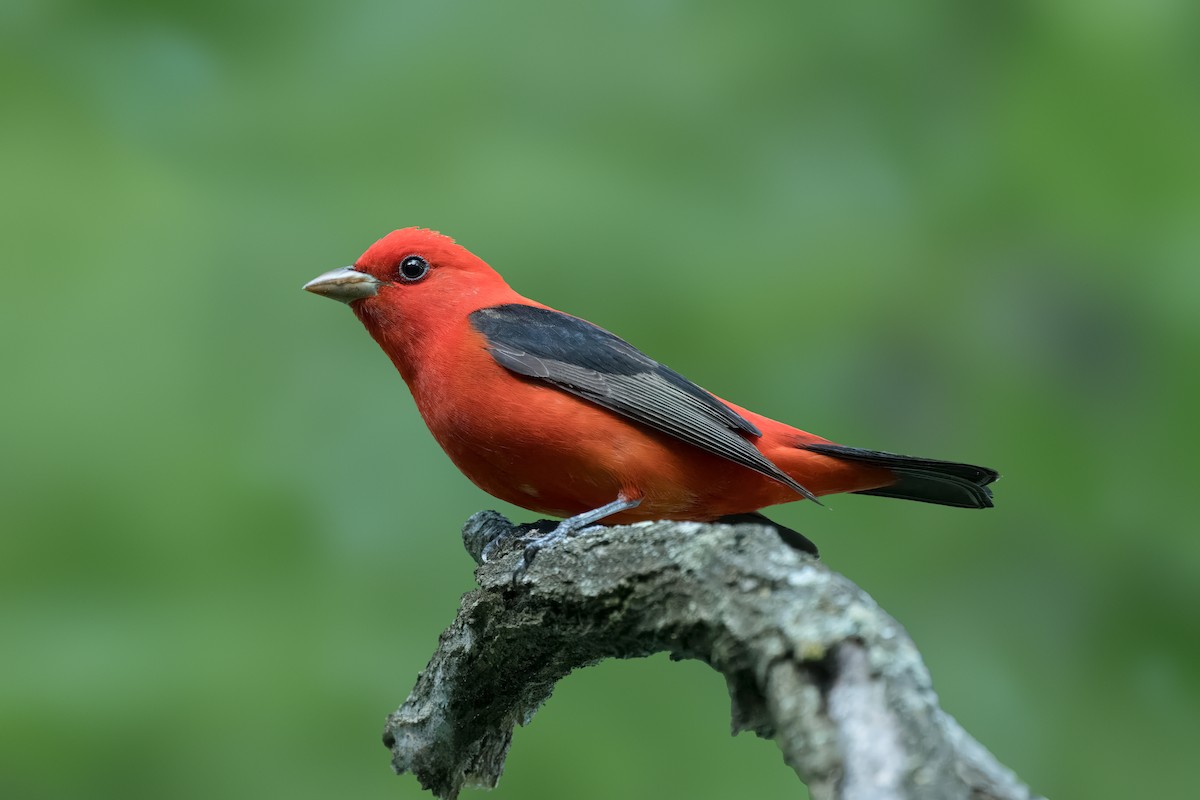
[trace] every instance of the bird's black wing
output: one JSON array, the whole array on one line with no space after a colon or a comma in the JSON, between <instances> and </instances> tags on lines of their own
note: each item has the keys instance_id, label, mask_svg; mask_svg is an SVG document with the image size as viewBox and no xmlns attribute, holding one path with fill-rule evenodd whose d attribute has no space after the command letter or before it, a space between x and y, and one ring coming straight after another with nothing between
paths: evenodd
<instances>
[{"instance_id":1,"label":"bird's black wing","mask_svg":"<svg viewBox=\"0 0 1200 800\"><path fill-rule=\"evenodd\" d=\"M473 327L485 338L489 352L498 363L514 373L541 380L678 439L756 471L790 487L811 500L817 498L761 454L745 436L759 437L761 433L755 426L688 379L657 362L617 336L586 321L551 309L519 304L505 304L477 310L468 316Z\"/></svg>"}]
</instances>

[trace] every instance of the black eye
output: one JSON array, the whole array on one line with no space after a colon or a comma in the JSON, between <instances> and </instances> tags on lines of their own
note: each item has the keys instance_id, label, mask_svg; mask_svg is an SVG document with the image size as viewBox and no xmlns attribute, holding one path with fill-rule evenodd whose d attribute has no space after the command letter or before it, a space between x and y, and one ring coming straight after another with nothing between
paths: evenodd
<instances>
[{"instance_id":1,"label":"black eye","mask_svg":"<svg viewBox=\"0 0 1200 800\"><path fill-rule=\"evenodd\" d=\"M411 282L417 281L423 278L428 273L430 266L424 258L415 255L411 255L404 258L400 263L398 270L402 279Z\"/></svg>"}]
</instances>

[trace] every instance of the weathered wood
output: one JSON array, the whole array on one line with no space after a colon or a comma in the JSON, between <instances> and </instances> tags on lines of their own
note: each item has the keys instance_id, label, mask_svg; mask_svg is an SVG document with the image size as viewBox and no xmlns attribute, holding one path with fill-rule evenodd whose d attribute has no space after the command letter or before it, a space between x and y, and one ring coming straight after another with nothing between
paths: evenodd
<instances>
[{"instance_id":1,"label":"weathered wood","mask_svg":"<svg viewBox=\"0 0 1200 800\"><path fill-rule=\"evenodd\" d=\"M519 580L512 579L521 546L502 546L475 572L480 587L464 596L457 615L405 703L388 719L384 736L397 772L410 771L439 798L455 798L464 785L495 786L501 774L515 724L527 724L562 676L607 658L643 657L658 652L704 661L725 676L732 701L733 727L773 739L814 798L901 800L906 798L1029 800L1032 793L939 707L927 670L907 633L860 588L812 557L784 545L774 530L763 526L662 522L591 530L542 552ZM463 528L464 543L478 562L483 545L497 535L514 532L510 522L495 512L479 512Z\"/></svg>"}]
</instances>

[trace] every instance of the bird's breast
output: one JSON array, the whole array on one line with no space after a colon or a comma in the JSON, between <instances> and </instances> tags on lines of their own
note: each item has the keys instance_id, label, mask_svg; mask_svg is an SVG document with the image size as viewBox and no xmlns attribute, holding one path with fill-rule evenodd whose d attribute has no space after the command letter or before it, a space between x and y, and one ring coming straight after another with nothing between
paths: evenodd
<instances>
[{"instance_id":1,"label":"bird's breast","mask_svg":"<svg viewBox=\"0 0 1200 800\"><path fill-rule=\"evenodd\" d=\"M411 384L419 409L433 435L457 467L480 488L507 502L542 513L566 517L607 504L621 493L643 499L640 508L612 518L614 522L647 519L709 519L728 513L752 510L789 499L791 490L752 471L612 412L541 380L517 375L496 363L484 349L461 348L453 358L435 362L455 367L421 375Z\"/></svg>"}]
</instances>

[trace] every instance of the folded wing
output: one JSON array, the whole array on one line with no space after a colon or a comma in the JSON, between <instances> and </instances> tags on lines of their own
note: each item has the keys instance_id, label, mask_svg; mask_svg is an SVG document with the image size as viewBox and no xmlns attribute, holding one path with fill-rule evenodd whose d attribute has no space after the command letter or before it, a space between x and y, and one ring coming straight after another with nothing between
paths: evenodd
<instances>
[{"instance_id":1,"label":"folded wing","mask_svg":"<svg viewBox=\"0 0 1200 800\"><path fill-rule=\"evenodd\" d=\"M489 352L498 363L514 373L544 381L553 386L785 484L814 502L816 497L761 454L748 438L762 435L755 426L685 377L652 359L616 335L579 318L546 308L516 304L505 304L477 310L470 315L471 325L485 338Z\"/></svg>"}]
</instances>

